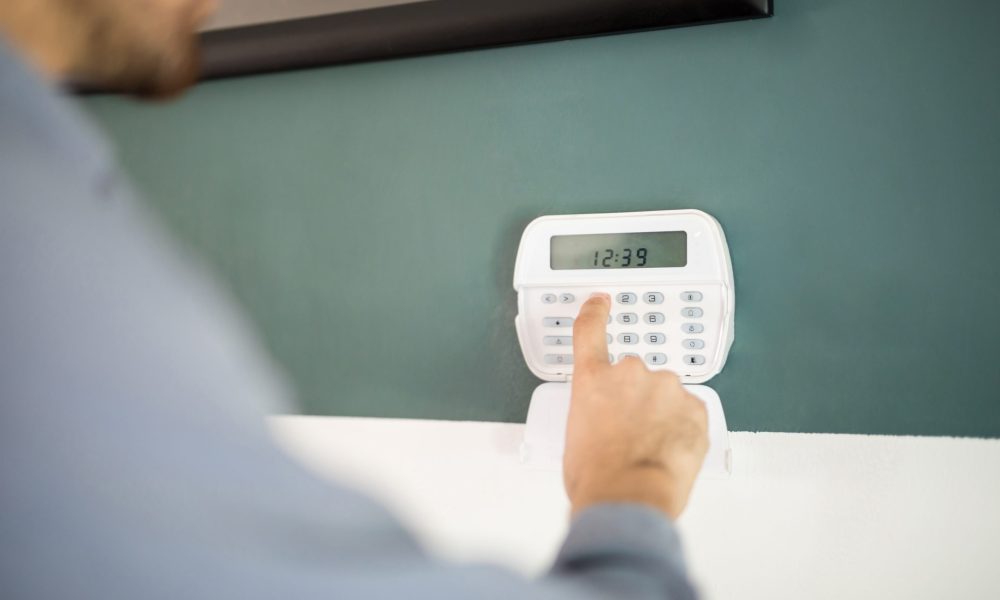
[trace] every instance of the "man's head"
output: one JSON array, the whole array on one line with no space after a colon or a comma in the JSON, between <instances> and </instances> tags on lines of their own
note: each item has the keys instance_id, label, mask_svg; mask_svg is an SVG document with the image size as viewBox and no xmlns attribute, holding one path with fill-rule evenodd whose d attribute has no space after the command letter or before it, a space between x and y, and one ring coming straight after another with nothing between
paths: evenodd
<instances>
[{"instance_id":1,"label":"man's head","mask_svg":"<svg viewBox=\"0 0 1000 600\"><path fill-rule=\"evenodd\" d=\"M0 30L37 65L54 77L148 97L163 97L180 93L196 80L199 68L195 31L214 9L215 0L0 0Z\"/></svg>"}]
</instances>

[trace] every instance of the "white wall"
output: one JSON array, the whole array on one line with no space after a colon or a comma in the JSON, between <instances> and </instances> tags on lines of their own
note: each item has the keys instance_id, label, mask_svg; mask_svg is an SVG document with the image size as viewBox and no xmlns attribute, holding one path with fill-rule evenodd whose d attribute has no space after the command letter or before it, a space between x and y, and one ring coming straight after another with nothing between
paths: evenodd
<instances>
[{"instance_id":1,"label":"white wall","mask_svg":"<svg viewBox=\"0 0 1000 600\"><path fill-rule=\"evenodd\" d=\"M1000 598L1000 440L731 432L735 472L730 480L700 480L688 509L679 522L692 570L707 599L769 599ZM567 506L558 472L526 469L517 462L522 425L490 423L288 416L273 418L274 433L292 452L320 472L355 484L384 501L435 553L453 560L493 560L530 575L545 570L565 532Z\"/></svg>"}]
</instances>

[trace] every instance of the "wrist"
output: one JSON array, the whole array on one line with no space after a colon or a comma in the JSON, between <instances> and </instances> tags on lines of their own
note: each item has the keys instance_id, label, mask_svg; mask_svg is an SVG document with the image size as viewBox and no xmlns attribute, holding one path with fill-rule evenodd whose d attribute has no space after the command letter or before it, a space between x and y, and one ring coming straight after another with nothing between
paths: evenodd
<instances>
[{"instance_id":1,"label":"wrist","mask_svg":"<svg viewBox=\"0 0 1000 600\"><path fill-rule=\"evenodd\" d=\"M671 519L676 519L683 508L682 494L678 493L676 484L665 469L655 466L636 466L618 472L594 478L583 477L569 494L573 516L594 505L613 503L632 503L646 505L663 513Z\"/></svg>"}]
</instances>

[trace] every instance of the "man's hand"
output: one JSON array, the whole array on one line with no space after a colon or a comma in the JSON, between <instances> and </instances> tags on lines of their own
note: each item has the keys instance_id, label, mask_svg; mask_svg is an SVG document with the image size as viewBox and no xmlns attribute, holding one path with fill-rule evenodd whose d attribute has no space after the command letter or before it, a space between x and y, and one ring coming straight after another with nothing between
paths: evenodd
<instances>
[{"instance_id":1,"label":"man's hand","mask_svg":"<svg viewBox=\"0 0 1000 600\"><path fill-rule=\"evenodd\" d=\"M610 297L601 293L589 299L582 307L574 325L574 371L564 459L564 483L575 514L594 504L608 502L639 502L658 508L672 518L676 518L684 508L708 447L706 410L702 402L685 390L674 373L668 371L650 372L639 358L627 358L612 366L609 362L606 338L606 325L610 309Z\"/></svg>"}]
</instances>

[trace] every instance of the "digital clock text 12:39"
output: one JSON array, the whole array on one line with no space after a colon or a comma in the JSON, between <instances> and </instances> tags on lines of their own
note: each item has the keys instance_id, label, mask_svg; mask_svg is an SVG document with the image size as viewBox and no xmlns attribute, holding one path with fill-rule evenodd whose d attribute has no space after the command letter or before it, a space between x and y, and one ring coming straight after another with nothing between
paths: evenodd
<instances>
[{"instance_id":1,"label":"digital clock text 12:39","mask_svg":"<svg viewBox=\"0 0 1000 600\"><path fill-rule=\"evenodd\" d=\"M647 261L647 248L639 248L634 251L630 248L624 248L620 254L613 249L595 250L593 266L598 267L612 268L615 267L631 267L629 266L641 267L645 266Z\"/></svg>"}]
</instances>

